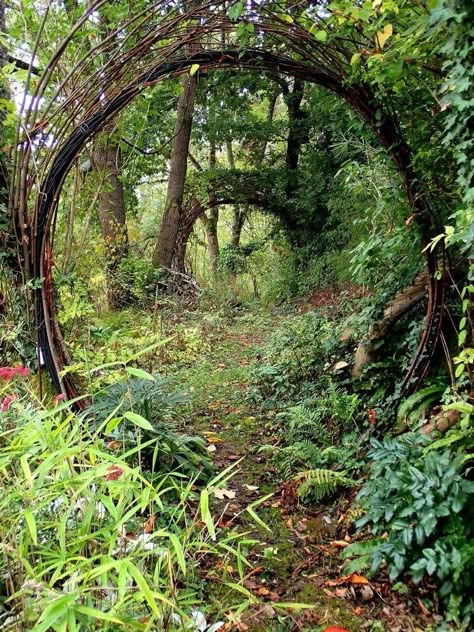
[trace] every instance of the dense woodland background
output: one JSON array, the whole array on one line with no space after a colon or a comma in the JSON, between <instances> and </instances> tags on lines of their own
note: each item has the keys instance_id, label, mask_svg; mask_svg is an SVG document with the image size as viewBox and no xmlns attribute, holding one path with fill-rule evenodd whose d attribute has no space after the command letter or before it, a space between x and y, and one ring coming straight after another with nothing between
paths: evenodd
<instances>
[{"instance_id":1,"label":"dense woodland background","mask_svg":"<svg viewBox=\"0 0 474 632\"><path fill-rule=\"evenodd\" d=\"M201 2L0 0L0 517L0 619L2 630L351 630L469 630L474 621L473 420L474 90L474 10L468 0L252 1ZM69 138L111 102L126 83L141 85L136 96L80 144L51 197L44 241L40 241L42 188ZM182 67L144 86L139 65L177 45L165 61L182 60ZM140 49L143 41L161 29L167 35Z\"/></svg>"}]
</instances>

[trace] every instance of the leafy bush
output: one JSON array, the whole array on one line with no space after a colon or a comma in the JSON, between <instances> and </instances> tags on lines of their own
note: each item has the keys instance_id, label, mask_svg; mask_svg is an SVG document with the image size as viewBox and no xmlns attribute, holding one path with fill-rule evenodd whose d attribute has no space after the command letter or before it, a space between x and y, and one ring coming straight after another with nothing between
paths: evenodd
<instances>
[{"instance_id":1,"label":"leafy bush","mask_svg":"<svg viewBox=\"0 0 474 632\"><path fill-rule=\"evenodd\" d=\"M248 564L239 547L251 543L230 532L226 534L214 523L209 506L212 491L225 483L232 474L225 470L200 491L194 489L194 478L172 473L159 475L150 483L136 458L144 444L140 426L136 430L135 445L125 452L103 440L100 429L89 430L83 419L76 417L62 404L52 410L43 410L40 405L26 407L19 401L14 401L7 410L5 427L0 436L0 468L3 476L0 491L0 578L0 627L4 630L33 629L37 632L53 630L93 630L142 629L144 620L148 629L181 630L192 623L205 590L199 572L199 563L204 557L217 555L224 568L229 564L241 570L241 580ZM217 610L204 603L207 616L217 616ZM225 589L226 593L239 581L236 577Z\"/></svg>"},{"instance_id":2,"label":"leafy bush","mask_svg":"<svg viewBox=\"0 0 474 632\"><path fill-rule=\"evenodd\" d=\"M171 419L176 416L176 408L189 400L182 392L171 389L173 380L156 375L149 375L146 379L135 377L129 377L125 380L112 385L96 395L92 405L87 409L86 416L95 418L96 424L101 425L107 420L105 431L112 439L119 439L130 448L135 444L137 416L142 417L142 439L146 445L141 452L142 465L149 471L169 472L178 469L190 476L198 477L207 476L212 472L213 466L205 441L201 438L178 433L171 427ZM122 420L122 416L117 416L120 410L129 411L118 426L118 421ZM130 367L129 371L139 371Z\"/></svg>"},{"instance_id":3,"label":"leafy bush","mask_svg":"<svg viewBox=\"0 0 474 632\"><path fill-rule=\"evenodd\" d=\"M449 450L439 451L425 450L426 439L410 432L398 439L387 438L382 441L372 441L373 447L368 456L374 461L371 476L357 497L366 513L356 524L360 528L368 525L374 535L388 534L372 555L372 572L376 572L384 561L387 565L392 580L406 571L417 584L426 576L433 576L440 585L439 593L446 604L449 616L458 622L467 621L474 612L474 602L468 593L474 582L474 534L473 519L474 483L462 476L463 455L457 456Z\"/></svg>"},{"instance_id":4,"label":"leafy bush","mask_svg":"<svg viewBox=\"0 0 474 632\"><path fill-rule=\"evenodd\" d=\"M317 406L320 398L318 394L322 386L325 391L333 380L332 369L335 363L343 358L346 351L345 344L339 341L337 324L315 312L309 312L301 316L294 317L275 330L270 340L262 362L252 371L250 397L256 401L263 402L270 407L275 407L278 402L291 400L296 398L300 400L312 397Z\"/></svg>"}]
</instances>

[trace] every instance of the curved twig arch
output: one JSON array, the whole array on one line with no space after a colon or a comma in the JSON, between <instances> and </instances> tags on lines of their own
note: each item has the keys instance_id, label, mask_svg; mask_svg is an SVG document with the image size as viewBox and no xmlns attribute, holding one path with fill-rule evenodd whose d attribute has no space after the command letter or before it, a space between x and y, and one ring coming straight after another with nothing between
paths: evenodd
<instances>
[{"instance_id":1,"label":"curved twig arch","mask_svg":"<svg viewBox=\"0 0 474 632\"><path fill-rule=\"evenodd\" d=\"M308 30L257 4L239 20L257 28L256 45L251 48L223 47L221 43L235 32L235 23L228 19L226 11L211 4L195 2L189 11L169 10L169 2L160 0L131 18L93 47L89 47L66 77L59 81L58 65L93 12L112 4L112 0L98 0L78 21L56 51L38 83L29 108L25 111L17 132L17 143L10 197L11 211L22 248L21 263L27 278L44 280L35 293L36 330L41 364L46 367L55 388L69 399L77 396L77 387L71 374L61 376L61 371L71 362L57 321L52 273L51 227L64 181L76 157L91 138L147 87L188 72L192 65L199 65L199 71L232 67L292 76L324 87L345 100L370 126L398 168L424 242L430 243L433 219L428 201L419 189L411 163L410 150L403 138L398 120L387 102L376 98L368 85L348 83L347 74L352 52L362 47L366 41L341 41L337 39L324 43L314 38ZM437 278L438 254L427 250L427 266L431 278L426 322L416 355L403 383L403 389L415 388L425 375L434 346L428 344L440 327L444 286ZM57 86L50 101L39 110L47 87ZM102 61L105 52L112 52L111 59ZM28 210L31 201L33 210L30 217Z\"/></svg>"}]
</instances>

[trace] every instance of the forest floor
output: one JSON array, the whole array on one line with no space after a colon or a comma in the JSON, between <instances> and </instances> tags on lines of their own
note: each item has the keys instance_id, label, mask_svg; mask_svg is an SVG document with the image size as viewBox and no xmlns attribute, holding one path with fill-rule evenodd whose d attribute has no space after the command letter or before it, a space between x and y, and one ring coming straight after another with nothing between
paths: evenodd
<instances>
[{"instance_id":1,"label":"forest floor","mask_svg":"<svg viewBox=\"0 0 474 632\"><path fill-rule=\"evenodd\" d=\"M392 586L385 576L374 581L362 575L344 573L340 552L354 537L352 501L355 491L340 495L319 506L299 504L293 481L280 481L268 457L258 452L261 446L279 442L279 422L274 411L252 403L248 396L251 368L261 361L263 348L276 326L282 324L289 315L242 313L222 318L204 318L182 315L173 317L183 324L191 317L193 327L198 327L205 343L196 350L193 363L170 363L167 372L175 375L189 394L191 402L186 416L186 433L200 435L206 440L218 472L234 464L236 472L227 485L225 494L213 499L213 514L219 516L219 526L236 526L250 532L260 543L249 547L248 558L253 565L242 585L258 600L233 629L259 631L324 630L326 626L338 626L350 632L362 630L400 632L425 630L430 618L420 599L403 584ZM264 528L251 519L245 508L269 495L255 510L268 529ZM217 591L211 597L220 612L226 612L225 598ZM287 610L277 606L288 602L310 604L312 608ZM212 584L213 568L202 568L203 576ZM228 567L229 581L233 580L234 568Z\"/></svg>"}]
</instances>

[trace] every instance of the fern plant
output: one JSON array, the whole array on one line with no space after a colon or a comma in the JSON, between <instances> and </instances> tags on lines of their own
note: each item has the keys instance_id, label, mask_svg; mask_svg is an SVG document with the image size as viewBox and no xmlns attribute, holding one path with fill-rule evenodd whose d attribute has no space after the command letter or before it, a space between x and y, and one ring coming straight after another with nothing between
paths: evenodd
<instances>
[{"instance_id":1,"label":"fern plant","mask_svg":"<svg viewBox=\"0 0 474 632\"><path fill-rule=\"evenodd\" d=\"M422 389L409 396L399 407L397 413L397 425L399 429L405 429L407 425L412 429L418 423L423 412L429 408L433 403L439 401L442 395L446 389L446 385L437 383Z\"/></svg>"},{"instance_id":2,"label":"fern plant","mask_svg":"<svg viewBox=\"0 0 474 632\"><path fill-rule=\"evenodd\" d=\"M345 572L349 574L362 571L365 571L370 568L373 557L379 549L382 541L381 538L372 538L372 539L350 543L342 552L340 557L344 560L349 560L345 567Z\"/></svg>"},{"instance_id":3,"label":"fern plant","mask_svg":"<svg viewBox=\"0 0 474 632\"><path fill-rule=\"evenodd\" d=\"M293 478L300 483L298 489L298 496L305 502L312 500L317 502L327 496L331 495L339 488L343 487L345 488L354 486L356 483L346 475L345 471L338 472L334 470L317 468L319 469L309 470L300 472Z\"/></svg>"}]
</instances>

